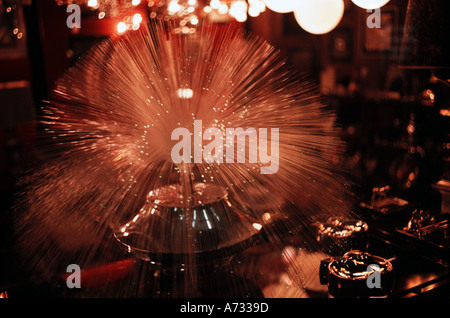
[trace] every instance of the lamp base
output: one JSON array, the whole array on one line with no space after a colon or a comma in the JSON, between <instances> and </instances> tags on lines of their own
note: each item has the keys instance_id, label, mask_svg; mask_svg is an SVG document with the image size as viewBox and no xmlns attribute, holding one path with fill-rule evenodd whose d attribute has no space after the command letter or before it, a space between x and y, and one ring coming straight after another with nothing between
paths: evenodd
<instances>
[{"instance_id":1,"label":"lamp base","mask_svg":"<svg viewBox=\"0 0 450 318\"><path fill-rule=\"evenodd\" d=\"M254 244L257 240L261 225L239 210L228 200L228 193L224 188L213 184L197 183L192 186L189 196L185 195L181 186L174 184L150 191L145 204L132 219L115 231L114 236L121 246L140 259L150 261L163 258L179 259L182 264L188 255L194 255L197 261L212 261L214 254L222 257L236 253Z\"/></svg>"}]
</instances>

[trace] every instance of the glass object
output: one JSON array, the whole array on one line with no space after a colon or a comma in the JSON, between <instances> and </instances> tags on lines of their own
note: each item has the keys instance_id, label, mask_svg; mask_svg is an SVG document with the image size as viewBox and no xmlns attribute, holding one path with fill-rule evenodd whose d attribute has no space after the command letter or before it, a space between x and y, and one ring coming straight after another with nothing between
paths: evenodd
<instances>
[{"instance_id":1,"label":"glass object","mask_svg":"<svg viewBox=\"0 0 450 318\"><path fill-rule=\"evenodd\" d=\"M358 6L364 9L376 9L381 7L387 4L390 0L352 0L353 3Z\"/></svg>"},{"instance_id":2,"label":"glass object","mask_svg":"<svg viewBox=\"0 0 450 318\"><path fill-rule=\"evenodd\" d=\"M337 26L343 17L345 5L343 0L322 0L308 1L302 0L300 5L294 10L294 15L297 22L305 31L314 34L324 34L329 32Z\"/></svg>"},{"instance_id":3,"label":"glass object","mask_svg":"<svg viewBox=\"0 0 450 318\"><path fill-rule=\"evenodd\" d=\"M222 257L236 253L251 245L257 238L261 225L234 207L228 197L228 193L223 187L212 184L202 183L194 183L190 194L183 193L183 188L176 184L163 187L150 191L144 205L134 217L116 231L114 236L126 249L137 257L144 260L152 260L152 256L159 255L170 255L201 254L210 252L218 254Z\"/></svg>"},{"instance_id":4,"label":"glass object","mask_svg":"<svg viewBox=\"0 0 450 318\"><path fill-rule=\"evenodd\" d=\"M337 298L348 297L361 297L386 296L391 292L393 284L393 266L390 261L378 256L372 255L365 252L355 250L347 253L344 256L336 258L331 258L323 260L320 266L320 279L322 284L328 284L328 287L330 295ZM376 275L375 282L372 281L371 275ZM374 287L370 284L374 282Z\"/></svg>"},{"instance_id":5,"label":"glass object","mask_svg":"<svg viewBox=\"0 0 450 318\"><path fill-rule=\"evenodd\" d=\"M321 243L325 253L332 255L342 255L343 251L347 251L351 249L363 249L367 247L368 243L367 230L368 232L368 225L364 221L360 220L343 217L330 217L325 222L317 223L317 241Z\"/></svg>"},{"instance_id":6,"label":"glass object","mask_svg":"<svg viewBox=\"0 0 450 318\"><path fill-rule=\"evenodd\" d=\"M286 13L291 12L296 9L299 5L299 1L295 0L265 0L265 5L271 10L278 13Z\"/></svg>"}]
</instances>

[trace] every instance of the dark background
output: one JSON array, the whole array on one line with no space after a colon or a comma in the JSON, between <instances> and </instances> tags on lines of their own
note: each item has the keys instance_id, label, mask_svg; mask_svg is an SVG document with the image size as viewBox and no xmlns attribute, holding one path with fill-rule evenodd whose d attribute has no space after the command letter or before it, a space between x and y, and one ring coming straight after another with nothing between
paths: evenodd
<instances>
[{"instance_id":1,"label":"dark background","mask_svg":"<svg viewBox=\"0 0 450 318\"><path fill-rule=\"evenodd\" d=\"M448 131L449 126L448 117L440 116L440 111L449 106L448 88L431 80L432 72L426 68L400 68L404 24L408 2L403 0L392 0L381 11L391 16L392 25L391 44L388 50L369 51L364 43L366 38L375 35L365 25L367 13L347 0L344 17L336 29L325 35L312 35L302 30L297 24L292 14L278 14L267 10L257 18L249 18L244 27L262 37L279 49L281 53L298 71L307 73L319 86L338 117L338 123L342 128L342 137L347 143L347 157L342 163L350 172L358 200L363 201L370 199L372 188L387 185L405 198L415 198L427 207L440 210L440 195L430 186L442 177L444 170L443 160L450 147ZM87 14L83 16L81 28L76 34L66 27L67 14L64 6L58 6L54 0L41 0L23 6L21 13L24 36L14 44L0 46L0 264L0 285L23 280L23 274L16 265L13 244L12 206L18 177L40 159L39 154L35 149L35 137L38 130L35 120L39 117L40 108L57 80L71 64L91 46L114 33L116 21L112 19L99 20L94 16ZM436 98L432 104L426 90L434 91Z\"/></svg>"}]
</instances>

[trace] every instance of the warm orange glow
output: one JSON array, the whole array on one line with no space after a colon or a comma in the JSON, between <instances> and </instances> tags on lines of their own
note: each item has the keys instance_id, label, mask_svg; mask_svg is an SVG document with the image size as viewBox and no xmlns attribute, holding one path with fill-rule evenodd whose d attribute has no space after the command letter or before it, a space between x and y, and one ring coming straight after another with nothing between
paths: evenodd
<instances>
[{"instance_id":1,"label":"warm orange glow","mask_svg":"<svg viewBox=\"0 0 450 318\"><path fill-rule=\"evenodd\" d=\"M218 9L218 12L221 14L226 14L228 11L228 6L225 4L221 4Z\"/></svg>"},{"instance_id":2,"label":"warm orange glow","mask_svg":"<svg viewBox=\"0 0 450 318\"><path fill-rule=\"evenodd\" d=\"M190 19L191 24L195 25L198 24L199 21L197 17L194 16L191 20Z\"/></svg>"},{"instance_id":3,"label":"warm orange glow","mask_svg":"<svg viewBox=\"0 0 450 318\"><path fill-rule=\"evenodd\" d=\"M214 9L218 9L220 7L221 3L221 1L219 0L211 0L210 5L210 7Z\"/></svg>"},{"instance_id":4,"label":"warm orange glow","mask_svg":"<svg viewBox=\"0 0 450 318\"><path fill-rule=\"evenodd\" d=\"M173 0L168 4L167 10L169 11L169 14L173 14L181 10L181 6L179 5L177 1Z\"/></svg>"},{"instance_id":5,"label":"warm orange glow","mask_svg":"<svg viewBox=\"0 0 450 318\"><path fill-rule=\"evenodd\" d=\"M450 117L450 109L441 109L440 111L440 115L448 117Z\"/></svg>"},{"instance_id":6,"label":"warm orange glow","mask_svg":"<svg viewBox=\"0 0 450 318\"><path fill-rule=\"evenodd\" d=\"M135 14L133 17L133 24L140 24L142 22L142 18L141 14Z\"/></svg>"},{"instance_id":7,"label":"warm orange glow","mask_svg":"<svg viewBox=\"0 0 450 318\"><path fill-rule=\"evenodd\" d=\"M391 0L352 0L353 3L358 6L364 9L376 9L381 7L388 3Z\"/></svg>"},{"instance_id":8,"label":"warm orange glow","mask_svg":"<svg viewBox=\"0 0 450 318\"><path fill-rule=\"evenodd\" d=\"M270 213L267 212L262 215L262 219L264 222L265 223L269 223L271 221L271 217L272 218Z\"/></svg>"},{"instance_id":9,"label":"warm orange glow","mask_svg":"<svg viewBox=\"0 0 450 318\"><path fill-rule=\"evenodd\" d=\"M247 17L247 3L244 1L237 1L232 3L230 8L229 10L229 14L233 17L239 22L243 22L246 21Z\"/></svg>"},{"instance_id":10,"label":"warm orange glow","mask_svg":"<svg viewBox=\"0 0 450 318\"><path fill-rule=\"evenodd\" d=\"M248 0L249 8L249 12L250 14L250 9L252 9L252 11L256 12L256 11L260 12L264 12L266 9L266 5L264 1L265 0Z\"/></svg>"},{"instance_id":11,"label":"warm orange glow","mask_svg":"<svg viewBox=\"0 0 450 318\"><path fill-rule=\"evenodd\" d=\"M251 6L248 11L248 13L251 17L255 17L259 16L260 12L258 9L253 6Z\"/></svg>"},{"instance_id":12,"label":"warm orange glow","mask_svg":"<svg viewBox=\"0 0 450 318\"><path fill-rule=\"evenodd\" d=\"M192 89L186 88L179 88L177 92L178 97L182 99L189 99L193 97L193 93ZM188 27L187 29L188 31L185 33L189 32L189 29Z\"/></svg>"},{"instance_id":13,"label":"warm orange glow","mask_svg":"<svg viewBox=\"0 0 450 318\"><path fill-rule=\"evenodd\" d=\"M88 6L94 8L98 7L98 1L96 0L89 0L88 2Z\"/></svg>"},{"instance_id":14,"label":"warm orange glow","mask_svg":"<svg viewBox=\"0 0 450 318\"><path fill-rule=\"evenodd\" d=\"M295 18L298 24L306 31L313 34L322 34L327 33L334 29L338 25L342 18L344 13L344 0L316 0L312 1L306 0L298 0L300 6L296 9L294 11Z\"/></svg>"},{"instance_id":15,"label":"warm orange glow","mask_svg":"<svg viewBox=\"0 0 450 318\"><path fill-rule=\"evenodd\" d=\"M239 12L235 17L235 19L239 22L245 22L247 20L247 16L245 12Z\"/></svg>"},{"instance_id":16,"label":"warm orange glow","mask_svg":"<svg viewBox=\"0 0 450 318\"><path fill-rule=\"evenodd\" d=\"M124 34L122 33L126 32L127 28L126 24L123 22L119 22L117 25L117 32L120 34Z\"/></svg>"},{"instance_id":17,"label":"warm orange glow","mask_svg":"<svg viewBox=\"0 0 450 318\"><path fill-rule=\"evenodd\" d=\"M275 12L282 13L286 13L294 11L299 5L300 1L296 0L265 0L266 7ZM315 1L311 1L309 2L313 2Z\"/></svg>"}]
</instances>

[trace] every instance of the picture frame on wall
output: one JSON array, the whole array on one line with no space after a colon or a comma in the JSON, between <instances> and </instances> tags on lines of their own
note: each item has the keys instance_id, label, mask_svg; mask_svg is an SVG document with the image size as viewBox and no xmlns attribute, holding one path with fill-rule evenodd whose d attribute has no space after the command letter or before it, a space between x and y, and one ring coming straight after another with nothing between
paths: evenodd
<instances>
[{"instance_id":1,"label":"picture frame on wall","mask_svg":"<svg viewBox=\"0 0 450 318\"><path fill-rule=\"evenodd\" d=\"M329 44L330 58L332 61L349 62L353 61L353 34L351 29L347 28L338 29L334 30L330 33L329 40Z\"/></svg>"},{"instance_id":2,"label":"picture frame on wall","mask_svg":"<svg viewBox=\"0 0 450 318\"><path fill-rule=\"evenodd\" d=\"M398 53L399 39L398 12L396 7L383 7L379 9L379 13L376 13L375 10L367 10L363 12L361 23L361 30L362 30L359 43L361 43L361 49L363 56L369 57L372 56L380 56L393 57Z\"/></svg>"},{"instance_id":3,"label":"picture frame on wall","mask_svg":"<svg viewBox=\"0 0 450 318\"><path fill-rule=\"evenodd\" d=\"M301 48L297 47L293 47L288 50L289 57L288 61L298 72L312 76L317 73L317 64L316 55L313 48L309 47Z\"/></svg>"},{"instance_id":4,"label":"picture frame on wall","mask_svg":"<svg viewBox=\"0 0 450 318\"><path fill-rule=\"evenodd\" d=\"M27 53L26 40L26 32L24 20L24 15L22 6L18 5L13 10L0 1L0 7L2 18L0 21L0 59L14 59L26 57Z\"/></svg>"}]
</instances>

